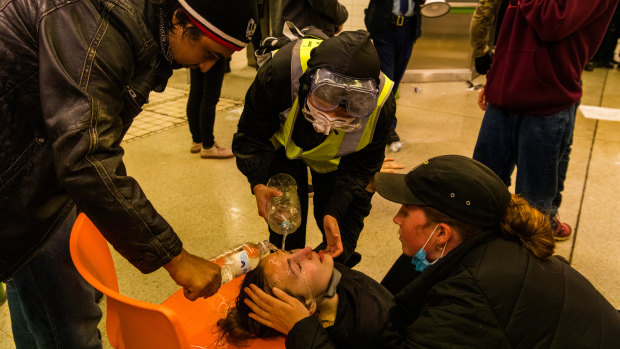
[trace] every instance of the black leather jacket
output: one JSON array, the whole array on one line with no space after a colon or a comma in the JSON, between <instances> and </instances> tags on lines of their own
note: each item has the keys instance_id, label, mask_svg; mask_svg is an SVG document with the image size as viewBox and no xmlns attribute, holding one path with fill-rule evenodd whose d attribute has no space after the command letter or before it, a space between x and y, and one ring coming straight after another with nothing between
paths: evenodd
<instances>
[{"instance_id":1,"label":"black leather jacket","mask_svg":"<svg viewBox=\"0 0 620 349\"><path fill-rule=\"evenodd\" d=\"M0 3L0 137L0 280L7 279L33 256L76 203L93 221L113 246L135 266L145 273L156 270L181 252L182 243L167 222L157 213L134 179L126 175L120 143L125 132L146 101L151 90L162 91L172 71L160 52L158 35L160 0L14 0Z\"/></svg>"}]
</instances>

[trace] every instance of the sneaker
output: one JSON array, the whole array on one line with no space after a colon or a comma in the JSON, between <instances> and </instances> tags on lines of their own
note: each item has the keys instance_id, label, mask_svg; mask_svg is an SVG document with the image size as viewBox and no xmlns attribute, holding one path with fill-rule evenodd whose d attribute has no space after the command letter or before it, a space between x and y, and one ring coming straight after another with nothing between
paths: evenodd
<instances>
[{"instance_id":1,"label":"sneaker","mask_svg":"<svg viewBox=\"0 0 620 349\"><path fill-rule=\"evenodd\" d=\"M214 143L214 146L208 149L202 148L201 147L200 154L201 158L209 158L222 159L235 157L231 150L228 149L224 147L219 146L217 143Z\"/></svg>"},{"instance_id":2,"label":"sneaker","mask_svg":"<svg viewBox=\"0 0 620 349\"><path fill-rule=\"evenodd\" d=\"M552 222L552 227L555 226L553 234L555 240L558 241L563 241L569 239L570 236L572 232L572 230L571 226L566 223L564 223L560 222L559 218L557 215L553 217Z\"/></svg>"},{"instance_id":3,"label":"sneaker","mask_svg":"<svg viewBox=\"0 0 620 349\"><path fill-rule=\"evenodd\" d=\"M202 147L202 143L192 142L190 149L190 152L193 153L197 153L201 151Z\"/></svg>"}]
</instances>

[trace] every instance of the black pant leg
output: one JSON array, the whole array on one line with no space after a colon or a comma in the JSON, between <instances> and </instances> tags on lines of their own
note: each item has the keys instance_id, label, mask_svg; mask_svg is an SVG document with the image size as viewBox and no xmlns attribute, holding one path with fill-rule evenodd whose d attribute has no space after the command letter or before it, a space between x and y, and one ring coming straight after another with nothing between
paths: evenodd
<instances>
[{"instance_id":1,"label":"black pant leg","mask_svg":"<svg viewBox=\"0 0 620 349\"><path fill-rule=\"evenodd\" d=\"M202 73L203 77L203 86L200 107L199 120L200 130L203 146L206 149L211 148L214 144L214 125L216 113L216 107L221 94L221 90L226 69L226 59L219 59L206 73Z\"/></svg>"},{"instance_id":2,"label":"black pant leg","mask_svg":"<svg viewBox=\"0 0 620 349\"><path fill-rule=\"evenodd\" d=\"M338 221L343 247L343 253L334 260L345 265L355 251L360 234L364 226L363 222L366 216L370 213L371 207L371 200L373 193L370 193L361 188L356 188L354 191L354 198L350 204L343 217ZM325 214L325 210L335 189L336 179L336 172L321 174L312 172L312 177L314 189L314 196L313 200L314 208L314 217L323 235L323 242L316 249L324 249L326 245L325 232L323 228L323 218Z\"/></svg>"},{"instance_id":3,"label":"black pant leg","mask_svg":"<svg viewBox=\"0 0 620 349\"><path fill-rule=\"evenodd\" d=\"M191 133L193 142L200 143L202 142L202 137L200 129L200 111L203 92L203 79L202 72L198 69L190 69L190 88L186 110L190 133Z\"/></svg>"}]
</instances>

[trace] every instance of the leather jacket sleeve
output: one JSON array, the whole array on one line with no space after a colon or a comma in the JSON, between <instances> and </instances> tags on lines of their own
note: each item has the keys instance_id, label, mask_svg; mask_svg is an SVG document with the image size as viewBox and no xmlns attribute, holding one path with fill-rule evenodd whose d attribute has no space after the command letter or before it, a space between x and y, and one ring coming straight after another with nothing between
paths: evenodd
<instances>
[{"instance_id":1,"label":"leather jacket sleeve","mask_svg":"<svg viewBox=\"0 0 620 349\"><path fill-rule=\"evenodd\" d=\"M52 144L56 175L64 187L117 251L144 273L155 271L181 252L182 243L170 226L156 211L136 181L126 173L122 158L124 152L120 143L133 118L141 110L139 100L146 100L150 88L139 89L149 84L137 80L142 70L155 69L158 46L152 41L144 41L142 47L135 47L137 43L130 40L124 30L115 28L105 15L99 18L97 10L83 11L79 23L96 23L92 25L67 25L76 20L70 11L58 11L47 16L41 24L39 37L41 98L45 127ZM128 97L127 89L138 94L137 99ZM95 6L84 1L80 6Z\"/></svg>"}]
</instances>

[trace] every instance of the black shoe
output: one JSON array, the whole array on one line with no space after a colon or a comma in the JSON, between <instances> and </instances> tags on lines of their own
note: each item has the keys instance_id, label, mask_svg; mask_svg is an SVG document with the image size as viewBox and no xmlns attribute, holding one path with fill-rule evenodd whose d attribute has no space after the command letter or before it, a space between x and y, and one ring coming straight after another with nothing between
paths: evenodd
<instances>
[{"instance_id":1,"label":"black shoe","mask_svg":"<svg viewBox=\"0 0 620 349\"><path fill-rule=\"evenodd\" d=\"M585 67L585 71L591 71L589 72L593 71L596 66L594 62L588 62Z\"/></svg>"}]
</instances>

